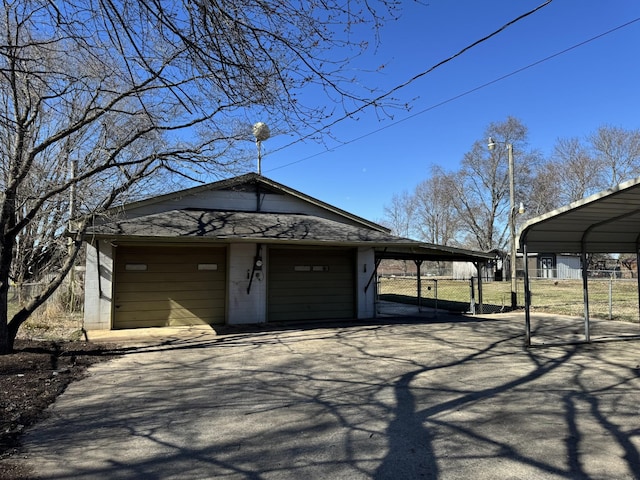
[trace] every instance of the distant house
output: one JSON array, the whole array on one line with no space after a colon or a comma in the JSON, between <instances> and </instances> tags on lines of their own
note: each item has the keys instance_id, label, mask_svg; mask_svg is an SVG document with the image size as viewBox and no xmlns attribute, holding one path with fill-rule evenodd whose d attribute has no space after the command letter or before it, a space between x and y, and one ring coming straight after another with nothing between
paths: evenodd
<instances>
[{"instance_id":1,"label":"distant house","mask_svg":"<svg viewBox=\"0 0 640 480\"><path fill-rule=\"evenodd\" d=\"M388 229L256 174L242 176L125 205L110 212L112 216L90 228L87 234L84 325L87 330L202 324L236 324L334 319L360 319L375 317L375 269L382 259L423 260L458 260L487 261L482 253L427 244L391 235Z\"/></svg>"},{"instance_id":2,"label":"distant house","mask_svg":"<svg viewBox=\"0 0 640 480\"><path fill-rule=\"evenodd\" d=\"M531 278L576 279L580 279L582 275L580 255L574 254L563 254L539 253L537 254L528 254L528 265Z\"/></svg>"}]
</instances>

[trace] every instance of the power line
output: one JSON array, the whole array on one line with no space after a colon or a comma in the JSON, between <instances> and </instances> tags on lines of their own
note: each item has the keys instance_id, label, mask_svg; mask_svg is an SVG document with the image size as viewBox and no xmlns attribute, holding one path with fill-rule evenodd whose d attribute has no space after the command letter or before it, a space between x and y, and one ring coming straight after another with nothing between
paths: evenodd
<instances>
[{"instance_id":1,"label":"power line","mask_svg":"<svg viewBox=\"0 0 640 480\"><path fill-rule=\"evenodd\" d=\"M466 96L518 74L599 39L633 24L640 21L640 17L634 19L553 54L485 83L435 104L428 107L418 112L374 130L329 149L324 150L295 161L273 168L267 171L272 171L287 167L316 157L322 155L351 144L416 117ZM414 77L400 86L395 88L394 90L404 87L413 81L431 71L438 66L461 54L459 53ZM281 147L272 153L287 148L300 140ZM346 118L342 118L331 124L332 125ZM473 43L474 46L485 39ZM466 47L463 51L468 49L471 47ZM542 8L545 4L537 8ZM503 30L506 26L499 30Z\"/></svg>"}]
</instances>

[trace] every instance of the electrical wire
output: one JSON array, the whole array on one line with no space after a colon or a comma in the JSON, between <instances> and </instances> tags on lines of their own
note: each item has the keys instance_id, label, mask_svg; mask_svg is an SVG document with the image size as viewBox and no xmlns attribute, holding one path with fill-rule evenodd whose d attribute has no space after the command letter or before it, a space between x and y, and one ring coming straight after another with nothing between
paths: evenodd
<instances>
[{"instance_id":1,"label":"electrical wire","mask_svg":"<svg viewBox=\"0 0 640 480\"><path fill-rule=\"evenodd\" d=\"M492 85L574 50L606 36L640 21L639 17L569 47L504 75L435 104L428 107L413 114L340 144L332 148L324 150L295 161L269 169L269 172L277 170L299 163L303 162L324 154L332 152L339 148L346 146L421 115ZM417 79L432 71L439 66L458 56L463 52L501 31L509 25L517 21L517 19L510 22L489 36L482 39L467 47L448 59L443 61L426 71L413 77L412 79L393 89L395 91L408 85ZM315 134L341 121L345 120L349 116L345 116L315 132ZM271 154L289 147L303 140L301 139L274 150ZM548 2L536 8L539 9L549 3ZM533 13L529 11L526 15Z\"/></svg>"}]
</instances>

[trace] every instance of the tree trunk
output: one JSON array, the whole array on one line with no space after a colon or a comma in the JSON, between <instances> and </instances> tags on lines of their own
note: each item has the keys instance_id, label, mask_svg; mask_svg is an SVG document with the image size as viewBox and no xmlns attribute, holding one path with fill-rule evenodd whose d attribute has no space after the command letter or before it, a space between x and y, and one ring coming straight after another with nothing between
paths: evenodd
<instances>
[{"instance_id":1,"label":"tree trunk","mask_svg":"<svg viewBox=\"0 0 640 480\"><path fill-rule=\"evenodd\" d=\"M12 248L5 245L0 248L0 355L12 353L15 336L11 337L8 326L9 322L8 314L9 296L9 291L10 287L9 283L11 259L12 255Z\"/></svg>"},{"instance_id":2,"label":"tree trunk","mask_svg":"<svg viewBox=\"0 0 640 480\"><path fill-rule=\"evenodd\" d=\"M11 353L13 350L13 341L10 342L8 328L8 296L9 288L8 282L0 281L0 355Z\"/></svg>"},{"instance_id":3,"label":"tree trunk","mask_svg":"<svg viewBox=\"0 0 640 480\"><path fill-rule=\"evenodd\" d=\"M20 327L29 317L31 312L30 312L23 308L19 312L14 315L8 324L7 331L7 342L9 347L9 351L7 353L13 352L15 341L18 331Z\"/></svg>"}]
</instances>

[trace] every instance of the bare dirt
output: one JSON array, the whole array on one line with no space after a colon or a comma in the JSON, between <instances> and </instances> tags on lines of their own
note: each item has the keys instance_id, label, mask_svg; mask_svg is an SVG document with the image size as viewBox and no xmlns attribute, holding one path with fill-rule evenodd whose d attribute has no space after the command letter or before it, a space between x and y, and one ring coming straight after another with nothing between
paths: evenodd
<instances>
[{"instance_id":1,"label":"bare dirt","mask_svg":"<svg viewBox=\"0 0 640 480\"><path fill-rule=\"evenodd\" d=\"M16 339L14 353L0 356L0 480L14 480L31 478L28 470L20 461L20 438L26 428L45 417L47 408L66 388L72 382L85 376L87 368L92 364L110 359L116 354L113 346L80 341L64 341Z\"/></svg>"}]
</instances>

